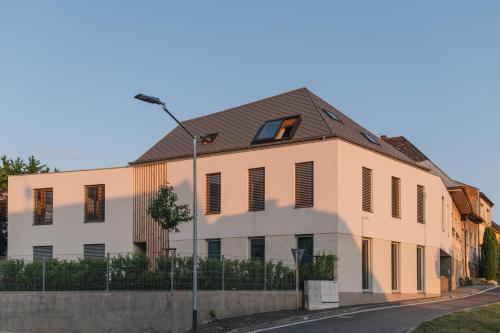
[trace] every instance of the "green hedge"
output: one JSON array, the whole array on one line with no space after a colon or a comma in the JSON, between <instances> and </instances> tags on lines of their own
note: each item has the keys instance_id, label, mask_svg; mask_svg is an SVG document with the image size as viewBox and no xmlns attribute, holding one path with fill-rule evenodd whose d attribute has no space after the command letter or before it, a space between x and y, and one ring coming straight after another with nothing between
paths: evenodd
<instances>
[{"instance_id":1,"label":"green hedge","mask_svg":"<svg viewBox=\"0 0 500 333\"><path fill-rule=\"evenodd\" d=\"M109 258L109 267L106 259L81 259L74 261L51 259L45 262L45 289L62 291L97 290L162 290L170 290L172 286L171 273L174 260L173 286L175 290L190 290L192 286L192 257L177 257L172 261L172 257L162 257L151 259L142 254L133 254ZM295 270L292 263L255 260L200 258L198 262L198 289L203 290L290 290L295 288ZM30 291L43 290L43 263L39 261L30 261L10 259L0 261L0 291ZM303 263L300 269L301 280L308 279L332 279L334 275L334 267L335 257L331 255L316 256L312 262ZM109 281L106 279L109 269Z\"/></svg>"}]
</instances>

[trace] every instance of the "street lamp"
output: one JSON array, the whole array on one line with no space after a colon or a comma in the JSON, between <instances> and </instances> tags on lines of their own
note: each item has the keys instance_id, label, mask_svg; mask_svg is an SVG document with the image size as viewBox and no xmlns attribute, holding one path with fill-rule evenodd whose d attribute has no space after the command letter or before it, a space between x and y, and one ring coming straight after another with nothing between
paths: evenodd
<instances>
[{"instance_id":1,"label":"street lamp","mask_svg":"<svg viewBox=\"0 0 500 333\"><path fill-rule=\"evenodd\" d=\"M193 259L192 282L192 332L197 333L197 165L196 161L197 153L197 143L196 136L186 129L183 125L167 108L164 102L163 102L158 98L142 94L137 94L135 98L147 103L161 105L163 110L193 139Z\"/></svg>"}]
</instances>

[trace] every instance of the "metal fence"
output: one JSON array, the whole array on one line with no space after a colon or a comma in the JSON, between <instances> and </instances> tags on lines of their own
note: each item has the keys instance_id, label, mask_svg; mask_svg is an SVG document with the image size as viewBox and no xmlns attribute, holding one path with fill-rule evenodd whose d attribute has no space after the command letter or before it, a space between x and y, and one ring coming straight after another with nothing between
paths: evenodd
<instances>
[{"instance_id":1,"label":"metal fence","mask_svg":"<svg viewBox=\"0 0 500 333\"><path fill-rule=\"evenodd\" d=\"M149 258L142 254L128 253L126 254L108 254L103 258L85 258L79 255L54 255L55 259L35 260L31 257L12 257L0 259L0 291L109 291L132 290L192 290L192 256L187 254L164 256ZM277 259L260 260L228 256L222 256L218 258L198 257L198 290L295 290L295 264L293 260ZM301 264L299 273L301 287L303 279L335 279L335 258L331 256L317 256L312 261Z\"/></svg>"}]
</instances>

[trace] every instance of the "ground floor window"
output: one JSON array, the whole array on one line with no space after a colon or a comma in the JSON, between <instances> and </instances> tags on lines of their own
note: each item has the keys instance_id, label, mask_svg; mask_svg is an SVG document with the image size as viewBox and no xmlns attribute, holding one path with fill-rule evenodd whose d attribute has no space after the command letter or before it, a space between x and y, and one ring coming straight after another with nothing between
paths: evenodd
<instances>
[{"instance_id":1,"label":"ground floor window","mask_svg":"<svg viewBox=\"0 0 500 333\"><path fill-rule=\"evenodd\" d=\"M398 291L399 289L399 243L393 243L395 242L391 243L391 279L392 291Z\"/></svg>"},{"instance_id":2,"label":"ground floor window","mask_svg":"<svg viewBox=\"0 0 500 333\"><path fill-rule=\"evenodd\" d=\"M365 292L366 291L370 290L370 240L366 238L362 239L362 288Z\"/></svg>"},{"instance_id":3,"label":"ground floor window","mask_svg":"<svg viewBox=\"0 0 500 333\"><path fill-rule=\"evenodd\" d=\"M84 244L84 257L85 259L94 258L104 258L105 256L105 244Z\"/></svg>"},{"instance_id":4,"label":"ground floor window","mask_svg":"<svg viewBox=\"0 0 500 333\"><path fill-rule=\"evenodd\" d=\"M250 241L250 255L251 259L265 260L265 238L261 237L263 238L251 238Z\"/></svg>"},{"instance_id":5,"label":"ground floor window","mask_svg":"<svg viewBox=\"0 0 500 333\"><path fill-rule=\"evenodd\" d=\"M425 259L424 252L424 247L422 246L417 246L417 289L420 293L424 291L424 282L425 280L424 275L424 257Z\"/></svg>"},{"instance_id":6,"label":"ground floor window","mask_svg":"<svg viewBox=\"0 0 500 333\"><path fill-rule=\"evenodd\" d=\"M298 236L297 239L297 248L302 249L304 249L304 253L301 262L311 262L313 261L314 251L314 243L313 236L311 235L304 236L306 235L302 236Z\"/></svg>"},{"instance_id":7,"label":"ground floor window","mask_svg":"<svg viewBox=\"0 0 500 333\"><path fill-rule=\"evenodd\" d=\"M51 246L34 246L33 249L33 260L38 261L46 261L53 258L53 247Z\"/></svg>"},{"instance_id":8,"label":"ground floor window","mask_svg":"<svg viewBox=\"0 0 500 333\"><path fill-rule=\"evenodd\" d=\"M212 240L207 240L208 256L209 258L220 259L221 255L221 243L220 239L210 239Z\"/></svg>"}]
</instances>

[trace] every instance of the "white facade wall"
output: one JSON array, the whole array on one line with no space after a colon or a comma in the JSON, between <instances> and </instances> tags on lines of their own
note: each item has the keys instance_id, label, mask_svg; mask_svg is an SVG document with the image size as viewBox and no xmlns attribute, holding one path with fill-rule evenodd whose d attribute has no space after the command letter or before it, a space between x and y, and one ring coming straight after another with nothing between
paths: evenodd
<instances>
[{"instance_id":1,"label":"white facade wall","mask_svg":"<svg viewBox=\"0 0 500 333\"><path fill-rule=\"evenodd\" d=\"M314 235L316 244L320 245L322 251L335 252L334 234L336 229L337 212L335 163L336 149L335 141L330 140L306 144L283 146L272 149L253 150L235 153L203 157L198 160L198 187L199 195L198 222L199 250L207 252L206 239L220 238L222 254L228 256L249 257L249 237L266 237L266 257L293 260L290 249L297 246L296 235ZM314 161L314 175L315 203L313 208L295 209L295 163ZM168 182L175 188L181 203L192 203L192 161L188 160L168 162ZM265 211L255 212L248 212L248 168L265 167L265 188L266 206ZM221 172L221 214L206 215L205 203L206 174ZM170 237L171 246L177 248L179 252L192 253L192 223L181 225L179 233L172 233Z\"/></svg>"},{"instance_id":2,"label":"white facade wall","mask_svg":"<svg viewBox=\"0 0 500 333\"><path fill-rule=\"evenodd\" d=\"M264 236L266 240L266 257L292 260L290 249L297 246L296 235L314 235L314 252L318 254L324 252L337 254L339 258L337 273L342 304L346 304L419 297L440 294L440 249L451 256L451 199L441 179L426 171L340 140L329 140L317 142L199 158L198 185L199 194L198 247L206 254L206 239L220 238L222 254L228 256L249 257L249 238ZM314 161L315 195L314 208L294 209L294 163ZM266 210L261 212L248 212L248 168L266 167ZM168 181L177 191L183 203L191 203L191 160L168 162ZM205 216L205 174L221 172L221 214ZM369 293L363 293L361 286L361 241L363 237L371 239L371 273L372 287ZM373 169L373 213L363 212L361 205L361 175L362 167ZM171 246L191 252L192 224L181 225L180 232L170 235ZM399 291L394 294L391 285L391 241L400 243ZM391 176L401 178L401 219L391 217ZM417 292L417 246L425 246L425 279L423 292ZM425 224L417 223L417 185L425 185Z\"/></svg>"},{"instance_id":3,"label":"white facade wall","mask_svg":"<svg viewBox=\"0 0 500 333\"><path fill-rule=\"evenodd\" d=\"M9 177L9 191L8 256L31 256L33 252L33 246L53 246L54 257L61 255L82 255L84 244L105 244L105 251L113 253L129 252L133 251L132 231L133 223L133 179L132 168L114 168L108 169L16 176ZM84 223L84 185L105 184L105 222ZM53 225L34 225L34 190L39 188L53 188Z\"/></svg>"}]
</instances>

